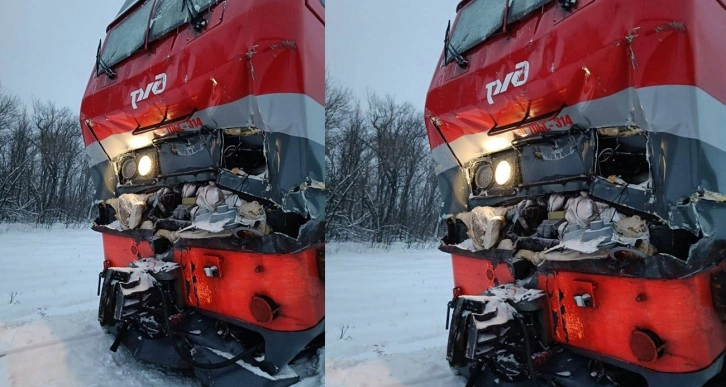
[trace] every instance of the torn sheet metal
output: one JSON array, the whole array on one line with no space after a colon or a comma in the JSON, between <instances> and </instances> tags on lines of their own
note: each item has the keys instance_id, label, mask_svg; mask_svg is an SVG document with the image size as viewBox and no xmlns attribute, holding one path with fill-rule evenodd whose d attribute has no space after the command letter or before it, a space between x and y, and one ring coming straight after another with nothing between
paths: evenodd
<instances>
[{"instance_id":1,"label":"torn sheet metal","mask_svg":"<svg viewBox=\"0 0 726 387\"><path fill-rule=\"evenodd\" d=\"M658 254L640 259L609 259L608 252L597 252L584 259L582 254L575 252L568 252L558 253L551 259L545 259L540 255L532 260L538 271L547 272L563 271L649 279L670 279L687 278L714 267L726 260L726 242L702 239L692 248L691 258L687 261L665 254ZM463 249L453 245L441 245L439 249L444 252L460 256L497 262L503 264L511 264L516 261L516 257L511 250L491 250L475 252ZM539 253L532 252L532 257Z\"/></svg>"},{"instance_id":2,"label":"torn sheet metal","mask_svg":"<svg viewBox=\"0 0 726 387\"><path fill-rule=\"evenodd\" d=\"M499 207L479 206L450 218L446 237L442 241L441 250L462 256L515 265L522 261L529 262L531 270L548 271L553 269L587 273L652 278L679 278L696 274L719 264L726 256L718 250L726 243L723 239L713 237L712 224L718 224L723 206L724 196L710 191L695 195L680 208L688 208L693 211L680 213L684 220L689 216L699 220L705 231L695 235L688 230L673 226L664 219L635 208L613 200L606 202L587 191L557 193L518 200ZM489 225L492 220L497 220L496 227ZM624 187L618 187L621 196L625 191ZM634 192L644 192L637 188Z\"/></svg>"},{"instance_id":3,"label":"torn sheet metal","mask_svg":"<svg viewBox=\"0 0 726 387\"><path fill-rule=\"evenodd\" d=\"M715 215L722 211L719 202L693 204L689 198L700 192L726 193L726 172L717 167L726 161L726 138L717 130L726 119L726 86L718 69L726 67L726 59L706 54L723 51L723 42L701 37L701 21L724 11L717 3L687 4L676 2L655 9L646 3L628 4L628 17L618 18L603 29L598 20L609 5L593 2L576 10L577 17L568 18L569 27L588 38L576 39L547 21L561 19L563 13L556 6L529 16L537 20L508 39L497 39L475 47L464 54L475 67L463 73L454 62L436 69L428 95L425 115L433 156L436 162L444 204L442 213L453 214L475 206L499 204L507 200L483 200L472 193L467 166L478 158L511 150L516 142L543 135L576 129L588 132L596 128L619 127L639 127L648 137L648 159L653 180L638 191L637 184L617 185L593 178L597 154L586 149L598 147L595 136L579 137L577 147L580 157L564 142L566 138L544 141L553 147L545 152L536 150L540 145L515 146L521 163L521 185L513 196L524 197L556 191L588 190L594 196L655 215L675 227L719 238L726 236ZM511 88L489 98L482 86L502 77L526 61L526 85ZM569 180L543 186L526 186L526 182L552 180L561 177L575 178L582 172L586 180ZM571 158L567 164L557 165L556 158ZM542 162L529 163L538 157Z\"/></svg>"},{"instance_id":4,"label":"torn sheet metal","mask_svg":"<svg viewBox=\"0 0 726 387\"><path fill-rule=\"evenodd\" d=\"M659 236L663 241L678 235L679 240L696 240L704 238L714 241L726 239L726 204L723 200L726 187L719 187L726 177L725 172L713 167L710 160L718 160L726 154L699 140L688 139L668 134L622 131L623 139L606 132L578 130L515 143L514 149L505 152L516 156L516 164L520 174L515 176L511 194L501 189L499 195L491 195L492 190L488 190L486 195L474 195L473 182L467 177L467 206L472 209L494 206L508 206L528 198L546 198L552 193L567 193L571 195L587 195L572 199L563 216L570 224L576 224L590 235L590 223L596 216L605 223L618 221L623 215L614 209L606 210L605 202L626 211L628 216L638 215L642 220L647 218L649 227L670 230L671 236ZM582 239L582 235L559 242L559 247L591 254L611 243L625 244L649 256L655 254L648 242L648 233L640 239L611 231L606 225L607 236L596 243L590 238ZM561 155L577 155L576 160L561 164L554 157L541 157L552 152L555 147L562 149ZM670 246L668 255L697 260L705 258L692 256L681 247ZM632 170L632 175L615 175L604 173L606 168ZM538 182L535 175L523 172L533 169L546 171L546 178ZM610 220L602 216L603 211L610 211ZM471 176L472 169L462 172L462 176ZM576 151L569 150L568 144L575 144ZM695 155L700 155L695 161L690 159ZM646 176L640 176L641 168ZM525 176L531 176L526 183Z\"/></svg>"},{"instance_id":5,"label":"torn sheet metal","mask_svg":"<svg viewBox=\"0 0 726 387\"><path fill-rule=\"evenodd\" d=\"M517 303L524 301L533 301L546 295L542 290L534 289L529 289L513 284L506 284L491 288L487 292L487 294Z\"/></svg>"}]
</instances>

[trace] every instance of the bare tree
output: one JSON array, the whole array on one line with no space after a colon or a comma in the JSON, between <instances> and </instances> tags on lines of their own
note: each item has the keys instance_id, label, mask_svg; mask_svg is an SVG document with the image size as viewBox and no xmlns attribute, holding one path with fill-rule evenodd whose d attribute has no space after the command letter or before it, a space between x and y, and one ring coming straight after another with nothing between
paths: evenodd
<instances>
[{"instance_id":1,"label":"bare tree","mask_svg":"<svg viewBox=\"0 0 726 387\"><path fill-rule=\"evenodd\" d=\"M326 168L329 190L327 223L326 228L329 239L364 241L387 245L395 241L415 242L429 240L436 233L438 212L438 200L422 115L410 104L399 104L391 97L381 98L375 95L369 96L367 103L368 109L364 109L348 90L326 80Z\"/></svg>"},{"instance_id":2,"label":"bare tree","mask_svg":"<svg viewBox=\"0 0 726 387\"><path fill-rule=\"evenodd\" d=\"M18 221L43 223L80 221L86 219L92 196L90 174L85 159L84 150L78 118L68 108L60 108L51 102L34 102L30 112L14 97L0 90L0 221Z\"/></svg>"}]
</instances>

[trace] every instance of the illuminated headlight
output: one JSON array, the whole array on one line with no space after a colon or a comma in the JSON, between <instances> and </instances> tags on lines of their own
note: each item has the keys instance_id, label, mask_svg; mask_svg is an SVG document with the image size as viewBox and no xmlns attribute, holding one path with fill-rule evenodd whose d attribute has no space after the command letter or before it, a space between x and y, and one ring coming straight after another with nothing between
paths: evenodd
<instances>
[{"instance_id":1,"label":"illuminated headlight","mask_svg":"<svg viewBox=\"0 0 726 387\"><path fill-rule=\"evenodd\" d=\"M153 165L153 161L151 157L147 155L143 155L139 160L138 165L138 173L142 176L146 176L151 172Z\"/></svg>"},{"instance_id":2,"label":"illuminated headlight","mask_svg":"<svg viewBox=\"0 0 726 387\"><path fill-rule=\"evenodd\" d=\"M488 162L482 162L477 168L475 172L474 179L475 186L481 189L484 189L490 186L494 178L494 172L490 163Z\"/></svg>"},{"instance_id":3,"label":"illuminated headlight","mask_svg":"<svg viewBox=\"0 0 726 387\"><path fill-rule=\"evenodd\" d=\"M510 162L506 160L502 160L497 163L494 175L495 182L499 185L504 185L510 182L512 178L513 174L513 170L512 166Z\"/></svg>"}]
</instances>

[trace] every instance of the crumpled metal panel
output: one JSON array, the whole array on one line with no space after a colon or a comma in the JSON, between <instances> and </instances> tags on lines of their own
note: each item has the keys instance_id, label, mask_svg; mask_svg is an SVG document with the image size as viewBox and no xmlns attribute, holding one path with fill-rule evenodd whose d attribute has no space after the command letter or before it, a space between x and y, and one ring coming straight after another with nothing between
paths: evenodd
<instances>
[{"instance_id":1,"label":"crumpled metal panel","mask_svg":"<svg viewBox=\"0 0 726 387\"><path fill-rule=\"evenodd\" d=\"M211 133L207 133L190 137L182 138L178 140L161 143L157 146L159 163L159 171L161 175L177 174L207 168L217 164L221 153L221 144L218 135Z\"/></svg>"},{"instance_id":2,"label":"crumpled metal panel","mask_svg":"<svg viewBox=\"0 0 726 387\"><path fill-rule=\"evenodd\" d=\"M564 136L545 142L538 143L523 147L519 152L519 157L522 161L520 169L523 184L527 184L544 181L551 181L586 174L592 169L592 156L592 150L589 144L590 138L586 136Z\"/></svg>"},{"instance_id":3,"label":"crumpled metal panel","mask_svg":"<svg viewBox=\"0 0 726 387\"><path fill-rule=\"evenodd\" d=\"M602 0L582 3L571 12L565 12L557 2L508 27L509 33L499 35L463 54L470 64L462 69L454 62L436 69L427 98L425 116L433 156L436 163L445 204L442 214L454 214L483 201L479 198L467 199L469 192L453 182L460 181L461 166L479 157L511 148L511 141L521 136L570 130L574 128L639 127L648 134L648 160L651 164L652 190L625 189L593 178L583 187L595 196L663 218L671 227L684 229L713 238L726 238L726 217L721 216L721 204L713 200L691 201L703 192L726 192L726 171L719 167L726 161L726 138L719 129L726 120L726 80L721 73L726 66L726 57L712 53L724 51L725 41L713 38L722 28L726 9L718 2L643 1ZM542 162L541 166L531 165L538 173L523 170L523 178L536 179L538 174L563 175L575 172L572 165L549 169L550 164ZM592 162L594 155L581 148L583 161ZM601 22L602 14L618 14L606 25ZM522 150L522 160L532 160L533 151Z\"/></svg>"}]
</instances>

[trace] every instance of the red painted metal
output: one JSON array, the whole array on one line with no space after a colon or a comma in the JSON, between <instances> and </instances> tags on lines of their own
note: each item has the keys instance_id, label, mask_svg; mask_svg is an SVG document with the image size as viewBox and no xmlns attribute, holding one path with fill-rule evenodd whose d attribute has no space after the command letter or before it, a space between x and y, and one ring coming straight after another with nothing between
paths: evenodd
<instances>
[{"instance_id":1,"label":"red painted metal","mask_svg":"<svg viewBox=\"0 0 726 387\"><path fill-rule=\"evenodd\" d=\"M490 134L485 137L472 136L473 141L505 140L499 150L509 147L511 138L497 138L491 129L535 118L529 129L532 133L571 127L573 120L558 114L566 107L593 102L626 90L665 86L689 86L701 91L722 104L726 104L726 86L722 72L726 65L726 56L712 54L726 50L726 10L722 1L629 0L580 0L572 11L565 11L556 0L518 22L506 26L506 31L463 53L469 63L464 69L454 62L442 66L443 54L435 70L426 101L425 114L431 149L449 145L469 135ZM712 364L726 349L726 331L713 302L711 278L722 266L684 278L663 280L577 273L565 271L538 272L538 287L545 292L549 305L547 328L556 342L603 356L617 359L659 372L682 373L699 371ZM475 258L452 254L454 285L465 295L477 295L496 285L515 282L511 266L483 257ZM526 60L528 68L527 82L518 87L512 87L489 100L486 85L504 77ZM577 306L574 296L591 295L591 304ZM477 149L464 156L464 163L482 153ZM710 114L704 107L693 115Z\"/></svg>"},{"instance_id":2,"label":"red painted metal","mask_svg":"<svg viewBox=\"0 0 726 387\"><path fill-rule=\"evenodd\" d=\"M615 0L579 1L573 12L566 11L554 0L541 12L537 11L524 20L508 26L508 33L499 35L464 53L470 65L464 70L454 63L443 67L437 66L428 94L425 113L431 149L470 134L486 133L497 123L501 126L521 121L529 108L531 118L559 111L562 107L609 96L626 89L666 85L684 85L695 86L726 104L726 89L722 72L726 65L726 56L711 54L724 51L726 44L720 37L726 34L726 12L718 1L647 0L643 1ZM493 98L493 105L488 103L485 85L514 70L516 65L524 60L529 62L528 80L523 86L509 89ZM434 116L440 124L443 139L429 119ZM605 15L618 15L603 22Z\"/></svg>"},{"instance_id":3,"label":"red painted metal","mask_svg":"<svg viewBox=\"0 0 726 387\"><path fill-rule=\"evenodd\" d=\"M216 250L193 247L175 251L175 258L182 266L182 278L188 304L207 311L223 315L276 331L299 331L311 328L324 318L324 285L318 275L317 256L316 248L311 248L297 253L287 254L262 254ZM270 298L278 307L277 317L268 321L258 321L249 306L254 298L261 296ZM204 274L204 267L217 264L223 277L209 277Z\"/></svg>"},{"instance_id":4,"label":"red painted metal","mask_svg":"<svg viewBox=\"0 0 726 387\"><path fill-rule=\"evenodd\" d=\"M621 360L657 371L675 373L697 371L710 365L726 348L726 333L716 311L713 307L711 291L711 274L723 270L723 266L683 279L661 280L587 274L561 271L550 273L540 273L538 277L539 289L544 290L549 300L550 316L557 321L550 321L551 333L557 342ZM495 267L496 278L492 281L486 277L486 272L493 267L492 261L485 259L452 255L454 286L462 289L464 295L478 295L496 284L514 283L513 275L506 264L500 264ZM653 332L665 342L662 356L653 361L643 361L634 354L630 345L631 334L637 330L647 330ZM573 297L590 291L595 301L593 307L578 307Z\"/></svg>"},{"instance_id":5,"label":"red painted metal","mask_svg":"<svg viewBox=\"0 0 726 387\"><path fill-rule=\"evenodd\" d=\"M104 74L91 75L81 106L81 124L86 145L114 134L128 133L139 127L146 127L161 122L166 113L168 120L188 116L194 112L236 101L246 96L285 93L304 94L324 105L324 28L320 25L324 17L324 7L309 8L305 0L242 0L237 1L221 1L213 7L209 26L199 33L189 25L180 26L178 31L154 42L113 68L119 76L112 80ZM131 101L130 93L154 81L156 74L167 74L165 92L145 99L134 110ZM86 123L92 123L95 135L89 131Z\"/></svg>"},{"instance_id":6,"label":"red painted metal","mask_svg":"<svg viewBox=\"0 0 726 387\"><path fill-rule=\"evenodd\" d=\"M109 262L109 267L126 267L134 261L141 258L154 256L151 245L148 241L114 234L103 233L102 237L105 260ZM107 268L104 262L104 269Z\"/></svg>"},{"instance_id":7,"label":"red painted metal","mask_svg":"<svg viewBox=\"0 0 726 387\"><path fill-rule=\"evenodd\" d=\"M261 254L191 247L175 250L175 261L182 266L182 285L188 305L269 329L279 331L299 331L311 328L325 318L324 285L320 276L317 261L317 252L323 245L290 254ZM110 267L124 267L141 258L155 256L148 241L103 232L104 258L110 262ZM273 301L277 309L275 318L257 320L250 306L255 297L266 297ZM216 266L219 271L219 276L211 277L205 276L204 267Z\"/></svg>"},{"instance_id":8,"label":"red painted metal","mask_svg":"<svg viewBox=\"0 0 726 387\"><path fill-rule=\"evenodd\" d=\"M637 329L631 333L629 343L631 350L638 360L647 363L654 362L663 354L664 348L664 344L658 336L651 332L646 330Z\"/></svg>"},{"instance_id":9,"label":"red painted metal","mask_svg":"<svg viewBox=\"0 0 726 387\"><path fill-rule=\"evenodd\" d=\"M478 295L490 288L502 284L514 282L514 277L510 267L506 264L497 264L491 261L452 254L452 265L454 272L455 287L460 288L460 295Z\"/></svg>"},{"instance_id":10,"label":"red painted metal","mask_svg":"<svg viewBox=\"0 0 726 387\"><path fill-rule=\"evenodd\" d=\"M252 314L254 318L258 321L263 323L267 323L271 321L277 317L279 310L279 306L276 305L269 297L256 295L251 299L249 307Z\"/></svg>"}]
</instances>

